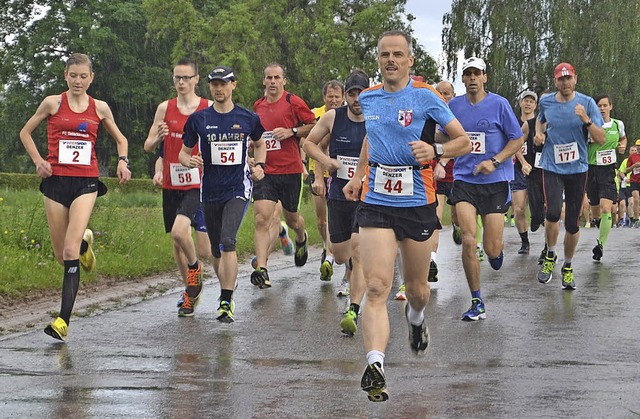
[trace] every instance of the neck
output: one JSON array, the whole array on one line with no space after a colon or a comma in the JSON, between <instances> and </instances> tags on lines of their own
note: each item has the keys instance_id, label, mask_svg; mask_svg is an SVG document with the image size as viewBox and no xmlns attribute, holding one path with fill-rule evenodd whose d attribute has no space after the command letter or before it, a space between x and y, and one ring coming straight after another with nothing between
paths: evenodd
<instances>
[{"instance_id":1,"label":"neck","mask_svg":"<svg viewBox=\"0 0 640 419\"><path fill-rule=\"evenodd\" d=\"M269 95L271 94L267 93L267 101L270 103L274 103L278 101L283 96L284 92L284 90L274 95Z\"/></svg>"},{"instance_id":2,"label":"neck","mask_svg":"<svg viewBox=\"0 0 640 419\"><path fill-rule=\"evenodd\" d=\"M603 119L605 123L607 123L611 121L611 117L609 116L603 116Z\"/></svg>"},{"instance_id":3,"label":"neck","mask_svg":"<svg viewBox=\"0 0 640 419\"><path fill-rule=\"evenodd\" d=\"M572 100L576 95L575 91L572 91L571 93L565 96L565 95L560 92L558 92L555 96L557 101L558 100L560 102L568 102Z\"/></svg>"},{"instance_id":4,"label":"neck","mask_svg":"<svg viewBox=\"0 0 640 419\"><path fill-rule=\"evenodd\" d=\"M350 120L354 122L364 122L364 116L361 112L359 115L354 114L347 106L347 115Z\"/></svg>"},{"instance_id":5,"label":"neck","mask_svg":"<svg viewBox=\"0 0 640 419\"><path fill-rule=\"evenodd\" d=\"M524 113L524 111L521 115L521 121L525 122L534 117L535 115L533 112L529 113Z\"/></svg>"},{"instance_id":6,"label":"neck","mask_svg":"<svg viewBox=\"0 0 640 419\"><path fill-rule=\"evenodd\" d=\"M227 113L231 111L234 107L234 103L230 100L228 100L224 102L218 102L214 101L213 108L219 113Z\"/></svg>"},{"instance_id":7,"label":"neck","mask_svg":"<svg viewBox=\"0 0 640 419\"><path fill-rule=\"evenodd\" d=\"M468 101L472 104L476 104L486 97L487 96L487 92L483 89L476 92L469 92L467 93L467 97Z\"/></svg>"},{"instance_id":8,"label":"neck","mask_svg":"<svg viewBox=\"0 0 640 419\"><path fill-rule=\"evenodd\" d=\"M189 92L191 93L182 94L178 93L177 98L178 105L189 105L200 101L200 97L195 94L195 92Z\"/></svg>"},{"instance_id":9,"label":"neck","mask_svg":"<svg viewBox=\"0 0 640 419\"><path fill-rule=\"evenodd\" d=\"M384 90L390 92L395 92L399 91L403 89L409 84L410 78L408 75L396 81L394 81L384 80Z\"/></svg>"}]
</instances>

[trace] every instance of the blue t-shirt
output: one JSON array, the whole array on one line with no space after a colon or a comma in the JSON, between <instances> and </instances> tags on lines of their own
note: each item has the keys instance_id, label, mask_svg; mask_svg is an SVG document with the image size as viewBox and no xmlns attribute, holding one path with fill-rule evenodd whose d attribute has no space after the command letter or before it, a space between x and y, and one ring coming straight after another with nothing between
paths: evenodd
<instances>
[{"instance_id":1,"label":"blue t-shirt","mask_svg":"<svg viewBox=\"0 0 640 419\"><path fill-rule=\"evenodd\" d=\"M415 207L427 205L435 202L435 192L432 169L428 165L422 170L416 169L428 162L418 162L413 155L409 142L422 140L433 143L436 123L442 126L449 124L455 118L446 104L433 88L428 84L412 80L405 88L396 92L386 92L381 84L362 91L359 100L364 115L368 141L368 164L362 199L365 203L395 207ZM409 166L408 170L391 168L384 171L379 165L392 166ZM411 184L404 182L410 178Z\"/></svg>"},{"instance_id":2,"label":"blue t-shirt","mask_svg":"<svg viewBox=\"0 0 640 419\"><path fill-rule=\"evenodd\" d=\"M454 169L454 179L476 184L487 184L513 180L514 172L513 158L509 158L505 161L494 171L487 175L481 173L473 175L474 168L483 161L491 159L505 148L509 141L519 140L524 136L519 121L506 98L487 91L487 96L475 105L469 102L466 95L455 97L449 103L450 108L472 141L472 152L455 158Z\"/></svg>"},{"instance_id":3,"label":"blue t-shirt","mask_svg":"<svg viewBox=\"0 0 640 419\"><path fill-rule=\"evenodd\" d=\"M194 113L188 117L184 130L183 141L186 146L192 148L198 143L204 162L201 186L201 202L207 203L216 202L225 202L236 197L250 199L252 191L251 171L247 161L249 140L256 141L260 139L264 131L257 114L237 105L228 113L219 113L212 106Z\"/></svg>"},{"instance_id":4,"label":"blue t-shirt","mask_svg":"<svg viewBox=\"0 0 640 419\"><path fill-rule=\"evenodd\" d=\"M574 98L568 102L559 102L556 98L556 93L546 95L539 100L539 121L547 123L547 135L540 160L540 164L543 170L561 174L568 174L583 173L588 171L588 133L582 121L575 113L575 107L579 104L583 105L593 124L600 127L605 123L595 102L592 98L576 91Z\"/></svg>"}]
</instances>

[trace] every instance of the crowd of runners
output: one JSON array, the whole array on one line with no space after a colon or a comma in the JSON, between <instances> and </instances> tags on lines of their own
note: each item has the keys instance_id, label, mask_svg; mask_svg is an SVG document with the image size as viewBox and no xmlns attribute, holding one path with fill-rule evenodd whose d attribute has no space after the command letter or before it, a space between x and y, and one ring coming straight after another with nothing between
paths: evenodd
<instances>
[{"instance_id":1,"label":"crowd of runners","mask_svg":"<svg viewBox=\"0 0 640 419\"><path fill-rule=\"evenodd\" d=\"M200 75L196 63L185 57L172 68L176 97L159 104L143 148L157 157L153 182L162 189L164 228L172 237L174 259L185 286L177 304L178 317L194 317L203 289L203 267L211 264L220 284L216 320L232 324L236 310L233 294L238 284L237 232L252 201L255 224L253 270L249 281L260 291L276 286L269 273L269 257L278 247L300 267L308 263L308 224L299 211L305 182L312 193L323 250L318 270L321 281L331 281L336 264L345 268L336 296L350 298L339 328L344 335L354 336L362 325L367 365L360 384L372 402L388 400L383 360L390 335L387 304L397 268L402 280L394 299L404 300L410 348L418 356L428 349L429 333L424 313L430 294L430 282L438 282L437 252L443 209L450 205L453 242L462 246L461 261L470 291L470 307L460 315L463 321L478 321L488 316L480 285L481 263L486 256L491 269L500 270L504 257L503 230L506 224L516 228L522 241L518 254L530 254L528 231L545 230L545 247L539 251L537 281L550 283L557 263L560 226L565 230L560 273L562 290L577 289L572 265L581 226L599 228L599 237L593 248L593 261L600 262L605 256L606 242L613 227L640 227L640 139L628 148L624 122L612 118L613 100L605 94L594 99L576 91L577 73L570 63L560 63L554 69L555 91L523 91L518 98L515 112L509 100L485 89L488 77L486 61L477 57L466 58L461 69L465 93L457 96L451 83L444 81L432 86L411 73L413 58L410 35L392 30L379 37L377 57L382 83L371 86L369 75L356 68L342 82L327 80L322 89L324 104L312 110L301 97L287 91L285 68L276 62L264 67L264 90L250 111L233 102L233 93L241 76L227 66L217 66L208 74L209 100L195 94ZM87 227L96 198L107 191L99 180L95 144L100 123L116 141L119 157L117 175L122 184L130 180L127 140L117 127L108 105L86 94L94 75L88 55L72 54L63 73L69 89L62 94L46 97L19 135L43 180L41 185L55 256L64 267L60 316L45 328L46 334L65 341L82 269L94 270L93 233ZM42 159L30 134L46 119L49 153Z\"/></svg>"}]
</instances>

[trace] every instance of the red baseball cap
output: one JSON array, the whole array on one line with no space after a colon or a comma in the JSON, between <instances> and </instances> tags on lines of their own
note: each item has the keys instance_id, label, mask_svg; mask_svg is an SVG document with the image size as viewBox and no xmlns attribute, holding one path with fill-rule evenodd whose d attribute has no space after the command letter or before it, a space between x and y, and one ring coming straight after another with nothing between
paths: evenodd
<instances>
[{"instance_id":1,"label":"red baseball cap","mask_svg":"<svg viewBox=\"0 0 640 419\"><path fill-rule=\"evenodd\" d=\"M558 79L565 76L575 76L576 74L574 68L571 64L564 62L557 65L554 70L554 76L557 80Z\"/></svg>"}]
</instances>

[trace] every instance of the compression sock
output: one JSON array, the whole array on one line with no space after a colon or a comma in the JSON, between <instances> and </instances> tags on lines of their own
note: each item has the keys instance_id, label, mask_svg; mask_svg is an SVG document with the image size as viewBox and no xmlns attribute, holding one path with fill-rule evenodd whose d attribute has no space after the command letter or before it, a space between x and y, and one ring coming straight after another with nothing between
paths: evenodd
<instances>
[{"instance_id":1,"label":"compression sock","mask_svg":"<svg viewBox=\"0 0 640 419\"><path fill-rule=\"evenodd\" d=\"M599 240L603 247L607 239L612 226L612 217L611 213L603 213L601 216L600 223Z\"/></svg>"},{"instance_id":2,"label":"compression sock","mask_svg":"<svg viewBox=\"0 0 640 419\"><path fill-rule=\"evenodd\" d=\"M79 259L73 260L64 260L64 271L62 291L62 299L60 312L60 316L68 325L75 301L79 285L80 278L79 263Z\"/></svg>"}]
</instances>

